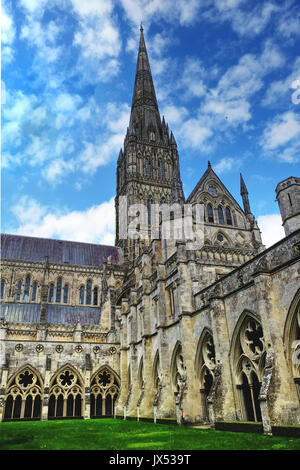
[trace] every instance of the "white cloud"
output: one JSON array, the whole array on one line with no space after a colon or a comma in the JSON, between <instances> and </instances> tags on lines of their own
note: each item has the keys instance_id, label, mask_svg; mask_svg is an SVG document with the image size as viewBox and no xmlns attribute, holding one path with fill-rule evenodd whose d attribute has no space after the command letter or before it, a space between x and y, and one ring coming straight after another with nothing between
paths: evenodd
<instances>
[{"instance_id":1,"label":"white cloud","mask_svg":"<svg viewBox=\"0 0 300 470\"><path fill-rule=\"evenodd\" d=\"M178 0L174 2L171 0L121 0L121 3L128 18L136 25L140 25L141 21L146 28L152 21L162 19L171 23L176 22L182 25L188 25L194 23L197 18L197 14L201 7L201 2L198 0Z\"/></svg>"},{"instance_id":2,"label":"white cloud","mask_svg":"<svg viewBox=\"0 0 300 470\"><path fill-rule=\"evenodd\" d=\"M99 205L92 206L83 211L58 212L40 204L34 199L24 195L13 208L12 206L12 210L18 221L18 225L16 229L10 228L9 232L23 235L50 238L55 238L73 241L77 241L93 243L114 244L115 224L115 219L114 198Z\"/></svg>"},{"instance_id":3,"label":"white cloud","mask_svg":"<svg viewBox=\"0 0 300 470\"><path fill-rule=\"evenodd\" d=\"M176 131L176 135L181 139L182 144L186 147L205 150L206 146L206 140L211 137L213 133L210 127L206 125L201 119L195 119L191 118L184 122L178 127Z\"/></svg>"},{"instance_id":4,"label":"white cloud","mask_svg":"<svg viewBox=\"0 0 300 470\"><path fill-rule=\"evenodd\" d=\"M264 132L263 136L261 140L261 145L267 150L273 150L286 144L293 140L296 136L298 138L300 135L300 116L293 112L290 111L277 116L276 116L272 122L268 124Z\"/></svg>"},{"instance_id":5,"label":"white cloud","mask_svg":"<svg viewBox=\"0 0 300 470\"><path fill-rule=\"evenodd\" d=\"M295 81L300 79L300 57L296 57L292 65L290 74L283 79L274 81L270 84L262 101L262 105L267 106L273 105L277 107L280 102L286 104L292 102L292 98L293 90L292 86Z\"/></svg>"},{"instance_id":6,"label":"white cloud","mask_svg":"<svg viewBox=\"0 0 300 470\"><path fill-rule=\"evenodd\" d=\"M66 161L61 158L57 159L56 159L49 164L46 168L42 170L42 176L49 182L55 185L61 183L61 182L63 178L66 174L71 172L74 171L74 163L72 160L68 161Z\"/></svg>"},{"instance_id":7,"label":"white cloud","mask_svg":"<svg viewBox=\"0 0 300 470\"><path fill-rule=\"evenodd\" d=\"M211 9L204 13L204 16L214 22L223 22L227 21L231 23L232 29L241 36L254 36L260 34L265 29L273 14L280 12L284 7L269 1L262 2L251 8L252 4L247 10L242 8L246 2L237 0L213 0L211 4Z\"/></svg>"},{"instance_id":8,"label":"white cloud","mask_svg":"<svg viewBox=\"0 0 300 470\"><path fill-rule=\"evenodd\" d=\"M5 4L2 1L1 12L1 35L2 49L1 53L2 55L2 59L4 63L8 63L12 61L14 57L14 50L12 46L16 35L16 31L13 19Z\"/></svg>"},{"instance_id":9,"label":"white cloud","mask_svg":"<svg viewBox=\"0 0 300 470\"><path fill-rule=\"evenodd\" d=\"M258 225L261 231L262 240L264 245L268 248L275 243L285 237L284 228L283 230L281 216L278 214L269 214L267 215L259 216L257 220Z\"/></svg>"},{"instance_id":10,"label":"white cloud","mask_svg":"<svg viewBox=\"0 0 300 470\"><path fill-rule=\"evenodd\" d=\"M55 107L58 112L66 112L73 113L82 101L81 97L78 95L71 95L68 93L61 93L56 97L55 106Z\"/></svg>"},{"instance_id":11,"label":"white cloud","mask_svg":"<svg viewBox=\"0 0 300 470\"><path fill-rule=\"evenodd\" d=\"M239 167L241 162L240 161L239 159L230 157L224 157L215 165L214 166L214 171L218 174L222 174L231 171L234 167L235 169L235 170Z\"/></svg>"}]
</instances>

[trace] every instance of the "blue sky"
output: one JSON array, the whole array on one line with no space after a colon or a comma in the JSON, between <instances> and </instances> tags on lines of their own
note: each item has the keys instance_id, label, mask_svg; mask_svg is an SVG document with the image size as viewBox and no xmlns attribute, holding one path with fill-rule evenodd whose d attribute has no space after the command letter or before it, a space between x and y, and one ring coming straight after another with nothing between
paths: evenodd
<instances>
[{"instance_id":1,"label":"blue sky","mask_svg":"<svg viewBox=\"0 0 300 470\"><path fill-rule=\"evenodd\" d=\"M188 196L206 169L208 159L217 174L241 205L239 173L243 174L249 193L251 209L257 219L267 246L283 236L279 211L275 198L275 188L278 182L290 176L299 176L300 143L300 17L298 1L210 0L149 0L2 0L2 232L110 244L114 244L114 206L116 161L126 133L133 90L140 25L142 21L159 107L176 139L179 152L184 192Z\"/></svg>"}]
</instances>

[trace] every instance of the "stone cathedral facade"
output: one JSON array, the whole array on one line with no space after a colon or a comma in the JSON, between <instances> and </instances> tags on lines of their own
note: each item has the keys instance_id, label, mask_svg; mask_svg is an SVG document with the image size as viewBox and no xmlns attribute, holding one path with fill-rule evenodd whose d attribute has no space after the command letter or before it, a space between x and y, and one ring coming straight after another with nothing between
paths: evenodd
<instances>
[{"instance_id":1,"label":"stone cathedral facade","mask_svg":"<svg viewBox=\"0 0 300 470\"><path fill-rule=\"evenodd\" d=\"M262 421L264 432L270 432L273 425L300 423L300 178L290 177L276 185L276 192L286 237L268 249L263 246L258 226L251 211L246 184L240 176L242 208L209 165L190 195L186 198L183 194L177 144L158 108L142 27L139 47L130 121L117 164L116 215L116 246L110 246L3 234L1 242L0 389L0 420L114 417L144 419L176 419L178 423L207 423L213 426L216 421ZM192 208L191 220L194 225L193 207L203 207L202 243L194 245L181 235L168 240L160 236L165 216L161 213L155 220L151 207L163 204L179 208L171 213L170 227L174 229L186 205ZM140 205L146 208L146 223L136 227L136 237L124 236L124 231L136 214L123 210L124 199L129 207ZM148 236L154 219L155 236Z\"/></svg>"}]
</instances>

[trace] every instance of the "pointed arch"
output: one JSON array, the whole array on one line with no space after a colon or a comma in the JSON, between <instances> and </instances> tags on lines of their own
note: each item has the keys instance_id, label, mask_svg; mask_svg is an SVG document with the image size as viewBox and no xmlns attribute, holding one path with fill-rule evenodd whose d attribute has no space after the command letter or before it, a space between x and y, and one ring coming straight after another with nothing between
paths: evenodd
<instances>
[{"instance_id":1,"label":"pointed arch","mask_svg":"<svg viewBox=\"0 0 300 470\"><path fill-rule=\"evenodd\" d=\"M144 365L143 358L142 356L139 363L138 372L138 381L140 388L142 387L144 379Z\"/></svg>"},{"instance_id":2,"label":"pointed arch","mask_svg":"<svg viewBox=\"0 0 300 470\"><path fill-rule=\"evenodd\" d=\"M201 363L201 352L203 345L204 340L206 336L210 336L213 337L212 331L210 328L206 327L204 327L199 338L195 355L194 365L196 373L199 369L199 367ZM197 377L199 378L199 376L197 373Z\"/></svg>"},{"instance_id":3,"label":"pointed arch","mask_svg":"<svg viewBox=\"0 0 300 470\"><path fill-rule=\"evenodd\" d=\"M198 342L196 353L195 362L195 367L196 375L198 380L200 391L202 413L202 417L204 422L209 422L208 399L209 393L210 393L214 378L214 370L216 366L215 352L213 336L212 332L209 328L205 327L202 332Z\"/></svg>"},{"instance_id":4,"label":"pointed arch","mask_svg":"<svg viewBox=\"0 0 300 470\"><path fill-rule=\"evenodd\" d=\"M286 352L286 357L289 369L291 374L293 378L297 389L298 395L300 401L300 289L298 289L290 305L287 315L284 328L283 339L284 344Z\"/></svg>"},{"instance_id":5,"label":"pointed arch","mask_svg":"<svg viewBox=\"0 0 300 470\"><path fill-rule=\"evenodd\" d=\"M120 385L120 379L117 373L112 368L107 365L103 365L91 376L91 385L90 383L91 392L90 399L91 403L90 416L96 418L107 416L113 416L114 414L115 405L119 395Z\"/></svg>"},{"instance_id":6,"label":"pointed arch","mask_svg":"<svg viewBox=\"0 0 300 470\"><path fill-rule=\"evenodd\" d=\"M29 364L26 364L21 367L9 378L6 389L5 397L4 420L19 419L40 419L43 394L43 380L39 372L34 367Z\"/></svg>"},{"instance_id":7,"label":"pointed arch","mask_svg":"<svg viewBox=\"0 0 300 470\"><path fill-rule=\"evenodd\" d=\"M242 419L246 421L261 421L261 417L260 404L258 399L261 385L266 353L262 327L259 316L248 310L244 310L240 316L235 328L232 338L230 350L230 354L233 373L233 377L236 387L236 392L240 405Z\"/></svg>"},{"instance_id":8,"label":"pointed arch","mask_svg":"<svg viewBox=\"0 0 300 470\"><path fill-rule=\"evenodd\" d=\"M214 235L213 240L213 245L217 245L225 247L230 246L234 245L233 244L229 236L222 230L218 230L218 232Z\"/></svg>"},{"instance_id":9,"label":"pointed arch","mask_svg":"<svg viewBox=\"0 0 300 470\"><path fill-rule=\"evenodd\" d=\"M63 418L77 418L82 417L83 411L84 383L82 376L77 369L68 363L59 368L52 377L50 381L49 394L48 419Z\"/></svg>"},{"instance_id":10,"label":"pointed arch","mask_svg":"<svg viewBox=\"0 0 300 470\"><path fill-rule=\"evenodd\" d=\"M159 350L157 350L154 356L152 372L152 376L154 385L155 385L158 375L160 375L160 370L159 372L160 367L160 363Z\"/></svg>"}]
</instances>

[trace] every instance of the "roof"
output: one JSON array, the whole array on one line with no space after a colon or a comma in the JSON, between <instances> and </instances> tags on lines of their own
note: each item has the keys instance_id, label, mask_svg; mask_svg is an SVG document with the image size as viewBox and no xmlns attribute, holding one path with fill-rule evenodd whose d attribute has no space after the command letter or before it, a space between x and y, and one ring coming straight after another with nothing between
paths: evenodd
<instances>
[{"instance_id":1,"label":"roof","mask_svg":"<svg viewBox=\"0 0 300 470\"><path fill-rule=\"evenodd\" d=\"M94 307L49 305L48 303L46 310L46 317L45 322L51 324L69 324L73 325L80 321L81 325L99 325L101 313L100 309ZM14 323L40 323L41 304L17 303L2 303L0 306L0 317L4 318L6 321Z\"/></svg>"},{"instance_id":2,"label":"roof","mask_svg":"<svg viewBox=\"0 0 300 470\"><path fill-rule=\"evenodd\" d=\"M105 261L111 262L113 264L122 264L123 260L122 251L119 247L78 242L25 236L10 234L1 234L1 257L7 259L14 259L27 261L44 262L47 255L50 263L68 264L73 265L101 267Z\"/></svg>"}]
</instances>

